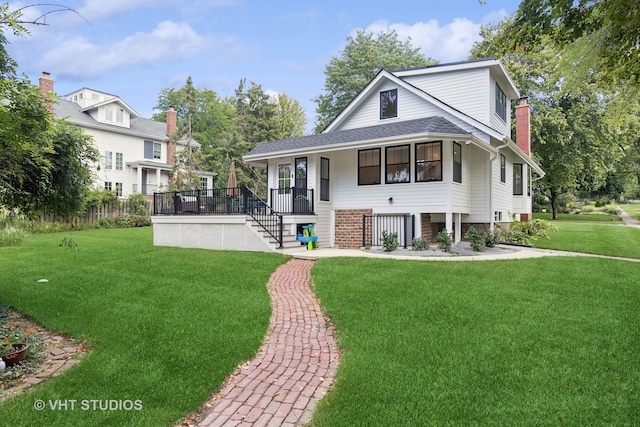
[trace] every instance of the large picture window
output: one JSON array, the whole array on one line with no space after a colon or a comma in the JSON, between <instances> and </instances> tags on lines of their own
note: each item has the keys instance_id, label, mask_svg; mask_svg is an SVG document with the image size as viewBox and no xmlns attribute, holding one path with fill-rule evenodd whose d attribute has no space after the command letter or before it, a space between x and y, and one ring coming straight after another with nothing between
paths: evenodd
<instances>
[{"instance_id":1,"label":"large picture window","mask_svg":"<svg viewBox=\"0 0 640 427\"><path fill-rule=\"evenodd\" d=\"M320 186L320 200L325 201L329 201L330 199L329 193L330 187L330 179L329 158L321 158Z\"/></svg>"},{"instance_id":2,"label":"large picture window","mask_svg":"<svg viewBox=\"0 0 640 427\"><path fill-rule=\"evenodd\" d=\"M453 181L458 183L462 183L462 148L461 144L454 142L453 145Z\"/></svg>"},{"instance_id":3,"label":"large picture window","mask_svg":"<svg viewBox=\"0 0 640 427\"><path fill-rule=\"evenodd\" d=\"M421 143L415 145L416 159L416 166L415 177L416 182L441 181L442 179L442 141L437 142Z\"/></svg>"},{"instance_id":4,"label":"large picture window","mask_svg":"<svg viewBox=\"0 0 640 427\"><path fill-rule=\"evenodd\" d=\"M385 161L386 159L385 172L386 178L384 182L388 184L395 183L406 183L410 182L410 145L402 145L404 146L390 147L385 148Z\"/></svg>"},{"instance_id":5,"label":"large picture window","mask_svg":"<svg viewBox=\"0 0 640 427\"><path fill-rule=\"evenodd\" d=\"M507 119L507 99L505 94L497 83L495 85L495 106L496 112L502 119L505 123Z\"/></svg>"},{"instance_id":6,"label":"large picture window","mask_svg":"<svg viewBox=\"0 0 640 427\"><path fill-rule=\"evenodd\" d=\"M523 164L517 164L513 163L513 195L523 195Z\"/></svg>"},{"instance_id":7,"label":"large picture window","mask_svg":"<svg viewBox=\"0 0 640 427\"><path fill-rule=\"evenodd\" d=\"M389 90L380 92L380 119L394 118L398 116L398 90L396 89Z\"/></svg>"},{"instance_id":8,"label":"large picture window","mask_svg":"<svg viewBox=\"0 0 640 427\"><path fill-rule=\"evenodd\" d=\"M361 150L358 151L358 185L371 185L380 184L381 167L380 162L381 151L379 147L375 149Z\"/></svg>"}]
</instances>

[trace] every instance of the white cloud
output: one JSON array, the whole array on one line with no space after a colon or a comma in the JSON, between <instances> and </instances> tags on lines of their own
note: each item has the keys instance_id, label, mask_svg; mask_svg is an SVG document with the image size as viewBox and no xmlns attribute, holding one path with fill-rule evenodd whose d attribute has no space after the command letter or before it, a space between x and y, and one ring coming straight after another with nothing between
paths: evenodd
<instances>
[{"instance_id":1,"label":"white cloud","mask_svg":"<svg viewBox=\"0 0 640 427\"><path fill-rule=\"evenodd\" d=\"M137 33L118 42L105 44L101 46L92 43L83 37L76 37L67 41L46 53L40 63L47 69L55 70L57 74L73 77L97 77L118 69L135 66L152 65L165 62L172 63L182 58L191 57L201 52L213 42L208 38L198 35L187 23L176 23L169 21L165 21L158 24L151 33ZM233 44L234 40L229 38L215 41L217 46Z\"/></svg>"},{"instance_id":2,"label":"white cloud","mask_svg":"<svg viewBox=\"0 0 640 427\"><path fill-rule=\"evenodd\" d=\"M474 43L480 40L479 32L481 23L476 23L466 18L456 18L451 22L442 26L437 20L433 19L426 22L422 21L410 25L405 23L390 23L385 20L380 20L369 25L366 29L374 34L391 29L396 31L400 39L411 38L412 44L415 48L419 48L425 56L438 60L442 63L466 60ZM482 19L483 25L490 22L496 23L502 20L509 14L502 8L501 10L487 14Z\"/></svg>"},{"instance_id":3,"label":"white cloud","mask_svg":"<svg viewBox=\"0 0 640 427\"><path fill-rule=\"evenodd\" d=\"M77 9L77 10L82 16L91 21L93 19L100 17L104 17L143 7L155 6L164 2L156 0L111 0L107 1L103 0L86 0L83 6Z\"/></svg>"}]
</instances>

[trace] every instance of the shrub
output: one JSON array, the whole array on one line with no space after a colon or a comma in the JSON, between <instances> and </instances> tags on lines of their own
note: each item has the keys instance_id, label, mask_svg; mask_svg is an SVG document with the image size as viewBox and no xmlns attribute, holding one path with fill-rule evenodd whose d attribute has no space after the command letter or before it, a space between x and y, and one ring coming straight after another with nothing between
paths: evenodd
<instances>
[{"instance_id":1,"label":"shrub","mask_svg":"<svg viewBox=\"0 0 640 427\"><path fill-rule=\"evenodd\" d=\"M595 207L603 207L611 203L609 199L597 199L595 203Z\"/></svg>"},{"instance_id":2,"label":"shrub","mask_svg":"<svg viewBox=\"0 0 640 427\"><path fill-rule=\"evenodd\" d=\"M0 247L7 246L16 246L20 244L24 235L24 233L18 225L18 221L16 218L9 215L9 211L5 209L0 209Z\"/></svg>"},{"instance_id":3,"label":"shrub","mask_svg":"<svg viewBox=\"0 0 640 427\"><path fill-rule=\"evenodd\" d=\"M622 210L617 205L613 204L608 204L602 207L602 212L603 212L610 215L615 215L619 216L622 212Z\"/></svg>"},{"instance_id":4,"label":"shrub","mask_svg":"<svg viewBox=\"0 0 640 427\"><path fill-rule=\"evenodd\" d=\"M592 205L589 204L582 206L580 210L581 213L590 213L595 211L595 207Z\"/></svg>"},{"instance_id":5,"label":"shrub","mask_svg":"<svg viewBox=\"0 0 640 427\"><path fill-rule=\"evenodd\" d=\"M383 247L385 252L392 252L397 249L398 245L397 233L388 233L386 230L382 232L382 239Z\"/></svg>"},{"instance_id":6,"label":"shrub","mask_svg":"<svg viewBox=\"0 0 640 427\"><path fill-rule=\"evenodd\" d=\"M485 233L485 237L484 244L486 247L493 248L498 245L501 239L501 234L500 229L498 229L491 232Z\"/></svg>"},{"instance_id":7,"label":"shrub","mask_svg":"<svg viewBox=\"0 0 640 427\"><path fill-rule=\"evenodd\" d=\"M98 222L99 227L102 228L109 229L113 227L114 223L114 222L113 218L109 217L102 217Z\"/></svg>"},{"instance_id":8,"label":"shrub","mask_svg":"<svg viewBox=\"0 0 640 427\"><path fill-rule=\"evenodd\" d=\"M149 211L149 202L146 196L142 194L133 194L127 199L126 204L129 214L132 215L147 216Z\"/></svg>"},{"instance_id":9,"label":"shrub","mask_svg":"<svg viewBox=\"0 0 640 427\"><path fill-rule=\"evenodd\" d=\"M417 251L423 251L427 249L428 247L428 241L421 237L417 237L412 240L412 250Z\"/></svg>"},{"instance_id":10,"label":"shrub","mask_svg":"<svg viewBox=\"0 0 640 427\"><path fill-rule=\"evenodd\" d=\"M484 233L479 231L474 227L470 226L467 232L465 233L464 238L470 241L472 247L474 251L479 251L481 247L485 241L485 237Z\"/></svg>"},{"instance_id":11,"label":"shrub","mask_svg":"<svg viewBox=\"0 0 640 427\"><path fill-rule=\"evenodd\" d=\"M87 192L86 199L87 197L86 207L97 207L115 202L117 199L117 194L113 191L108 190L104 189L95 189Z\"/></svg>"},{"instance_id":12,"label":"shrub","mask_svg":"<svg viewBox=\"0 0 640 427\"><path fill-rule=\"evenodd\" d=\"M140 215L123 215L125 216L120 216L115 219L115 226L121 228L141 227L146 226L151 226L151 220L149 217Z\"/></svg>"},{"instance_id":13,"label":"shrub","mask_svg":"<svg viewBox=\"0 0 640 427\"><path fill-rule=\"evenodd\" d=\"M515 242L523 244L528 244L533 240L540 238L544 238L548 239L550 238L547 231L557 231L556 227L547 221L540 219L536 219L529 221L518 221L512 222L509 230L501 232L505 241Z\"/></svg>"},{"instance_id":14,"label":"shrub","mask_svg":"<svg viewBox=\"0 0 640 427\"><path fill-rule=\"evenodd\" d=\"M447 252L451 249L453 242L453 240L449 232L445 229L443 229L437 234L436 239L436 240L438 244L438 248L442 250Z\"/></svg>"}]
</instances>

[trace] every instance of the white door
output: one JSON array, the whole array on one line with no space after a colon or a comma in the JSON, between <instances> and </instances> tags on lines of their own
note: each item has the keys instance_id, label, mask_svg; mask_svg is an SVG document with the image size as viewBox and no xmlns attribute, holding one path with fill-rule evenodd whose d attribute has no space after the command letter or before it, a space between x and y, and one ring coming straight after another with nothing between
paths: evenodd
<instances>
[{"instance_id":1,"label":"white door","mask_svg":"<svg viewBox=\"0 0 640 427\"><path fill-rule=\"evenodd\" d=\"M283 162L276 165L277 171L277 190L272 192L272 208L278 212L291 212L290 208L291 200L291 191L293 179L293 170L291 162Z\"/></svg>"}]
</instances>

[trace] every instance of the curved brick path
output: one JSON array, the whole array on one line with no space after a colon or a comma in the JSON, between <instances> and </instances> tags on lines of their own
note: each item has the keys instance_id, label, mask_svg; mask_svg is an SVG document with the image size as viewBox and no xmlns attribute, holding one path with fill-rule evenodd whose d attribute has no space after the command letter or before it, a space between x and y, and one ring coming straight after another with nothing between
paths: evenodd
<instances>
[{"instance_id":1,"label":"curved brick path","mask_svg":"<svg viewBox=\"0 0 640 427\"><path fill-rule=\"evenodd\" d=\"M268 332L256 358L239 370L231 382L224 386L206 417L199 425L204 426L294 426L308 422L317 403L325 394L333 382L339 355L334 338L334 330L325 319L318 302L310 288L310 271L314 261L293 259L277 269L271 277L268 286L273 311Z\"/></svg>"}]
</instances>

